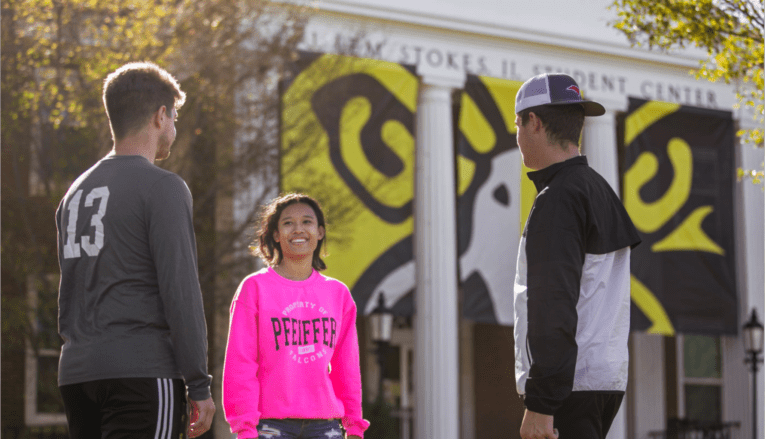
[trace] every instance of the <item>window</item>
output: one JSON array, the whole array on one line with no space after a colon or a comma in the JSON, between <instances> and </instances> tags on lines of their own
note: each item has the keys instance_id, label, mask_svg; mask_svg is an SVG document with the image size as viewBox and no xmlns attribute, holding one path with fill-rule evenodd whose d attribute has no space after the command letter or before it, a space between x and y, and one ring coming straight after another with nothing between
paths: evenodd
<instances>
[{"instance_id":1,"label":"window","mask_svg":"<svg viewBox=\"0 0 765 439\"><path fill-rule=\"evenodd\" d=\"M678 408L679 417L691 421L696 421L702 423L718 423L722 421L723 373L721 338L716 336L678 335L677 340Z\"/></svg>"},{"instance_id":2,"label":"window","mask_svg":"<svg viewBox=\"0 0 765 439\"><path fill-rule=\"evenodd\" d=\"M58 275L52 274L38 278L31 275L28 279L27 299L30 312L31 333L26 342L25 412L25 421L28 426L46 426L67 424L63 405L57 383L57 374L61 343L57 328L57 297Z\"/></svg>"}]
</instances>

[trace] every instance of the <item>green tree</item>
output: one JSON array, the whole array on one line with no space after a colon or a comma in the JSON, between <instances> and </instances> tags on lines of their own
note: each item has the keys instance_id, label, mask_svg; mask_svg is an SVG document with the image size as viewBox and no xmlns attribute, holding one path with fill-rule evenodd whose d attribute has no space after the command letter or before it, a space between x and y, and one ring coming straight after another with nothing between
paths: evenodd
<instances>
[{"instance_id":1,"label":"green tree","mask_svg":"<svg viewBox=\"0 0 765 439\"><path fill-rule=\"evenodd\" d=\"M713 82L720 80L736 85L739 106L749 107L753 113L756 128L738 131L742 140L763 147L763 124L765 120L765 105L763 99L763 49L765 26L765 13L762 0L616 0L611 7L617 11L617 20L611 23L616 29L624 33L632 44L668 51L673 49L694 46L706 51L708 55L692 73ZM763 176L763 171L747 171L748 175L759 181Z\"/></svg>"},{"instance_id":2,"label":"green tree","mask_svg":"<svg viewBox=\"0 0 765 439\"><path fill-rule=\"evenodd\" d=\"M152 60L176 75L188 97L179 117L177 139L170 159L157 164L180 174L188 183L193 193L200 274L209 328L210 366L221 365L225 340L215 340L216 319L226 319L229 301L241 274L252 267L245 263L248 221L230 221L233 194L247 189L249 175L267 186L277 187L278 141L278 80L283 77L302 37L307 9L274 4L266 0L158 0L150 2L130 0L2 0L1 98L2 172L2 343L4 359L22 356L27 341L36 349L39 344L35 329L39 315L30 313L25 295L28 285L42 285L46 309L55 304L56 281L46 273L57 273L54 210L72 180L111 149L111 137L101 98L101 84L106 75L128 61ZM9 362L3 361L3 405L19 396L17 388L5 384L15 375L6 369ZM252 200L244 218L254 217L258 204L271 193L260 190ZM3 432L9 418L17 425L23 425L23 405L15 401L20 416L3 416Z\"/></svg>"}]
</instances>

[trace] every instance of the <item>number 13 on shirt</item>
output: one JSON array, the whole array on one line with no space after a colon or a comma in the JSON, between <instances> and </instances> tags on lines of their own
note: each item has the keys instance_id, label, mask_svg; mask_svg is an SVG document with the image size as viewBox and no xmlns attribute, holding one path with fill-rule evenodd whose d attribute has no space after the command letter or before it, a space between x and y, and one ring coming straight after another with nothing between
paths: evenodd
<instances>
[{"instance_id":1,"label":"number 13 on shirt","mask_svg":"<svg viewBox=\"0 0 765 439\"><path fill-rule=\"evenodd\" d=\"M76 236L80 202L83 190L77 190L69 202L67 209L69 213L66 231L66 242L64 246L64 259L81 257L80 246L88 256L97 256L104 243L104 226L102 220L106 212L109 190L107 186L93 188L87 195L84 203L84 207L92 207L96 199L100 199L98 211L91 216L90 226L95 227L95 236L85 235L81 236L79 245Z\"/></svg>"}]
</instances>

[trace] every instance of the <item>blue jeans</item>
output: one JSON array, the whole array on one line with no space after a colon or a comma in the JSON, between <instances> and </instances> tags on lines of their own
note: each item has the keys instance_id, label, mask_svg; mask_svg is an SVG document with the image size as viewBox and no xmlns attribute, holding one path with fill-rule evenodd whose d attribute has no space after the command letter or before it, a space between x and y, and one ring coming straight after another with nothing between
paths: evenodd
<instances>
[{"instance_id":1,"label":"blue jeans","mask_svg":"<svg viewBox=\"0 0 765 439\"><path fill-rule=\"evenodd\" d=\"M345 432L339 419L261 419L257 427L259 438L270 439L276 438L283 439L345 439Z\"/></svg>"}]
</instances>

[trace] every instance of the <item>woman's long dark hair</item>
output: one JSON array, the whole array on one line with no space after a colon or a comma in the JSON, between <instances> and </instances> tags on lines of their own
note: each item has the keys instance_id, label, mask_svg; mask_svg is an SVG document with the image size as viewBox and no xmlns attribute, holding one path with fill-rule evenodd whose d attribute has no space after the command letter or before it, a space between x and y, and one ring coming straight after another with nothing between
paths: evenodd
<instances>
[{"instance_id":1,"label":"woman's long dark hair","mask_svg":"<svg viewBox=\"0 0 765 439\"><path fill-rule=\"evenodd\" d=\"M318 225L325 228L325 236L319 240L312 259L312 267L318 271L326 270L326 265L322 259L324 244L326 237L326 226L323 212L318 202L310 196L299 193L289 193L273 199L270 203L264 206L261 212L256 238L251 248L254 255L259 257L269 266L277 265L282 262L283 256L280 244L274 240L274 232L278 230L278 222L282 212L287 207L294 204L302 203L311 207L316 215Z\"/></svg>"}]
</instances>

